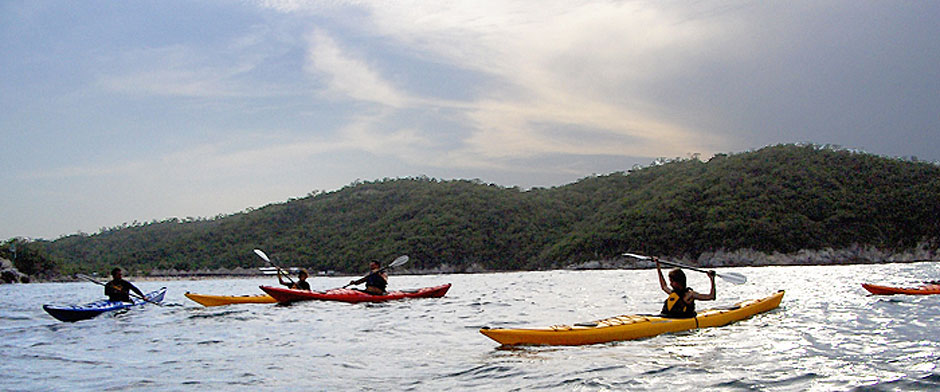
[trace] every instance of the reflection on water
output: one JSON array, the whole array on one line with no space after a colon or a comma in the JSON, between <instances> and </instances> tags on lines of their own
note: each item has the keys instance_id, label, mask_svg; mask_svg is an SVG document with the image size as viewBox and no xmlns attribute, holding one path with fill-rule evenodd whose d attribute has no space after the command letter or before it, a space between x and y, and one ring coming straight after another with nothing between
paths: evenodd
<instances>
[{"instance_id":1,"label":"reflection on water","mask_svg":"<svg viewBox=\"0 0 940 392\"><path fill-rule=\"evenodd\" d=\"M392 287L408 288L453 282L447 297L372 304L308 302L285 306L250 304L205 308L183 297L185 291L210 294L255 294L264 279L138 282L143 291L167 285L167 306L149 306L76 323L59 323L40 310L43 303L84 303L100 298L101 288L83 282L0 286L0 372L5 375L0 390L287 390L639 390L839 390L940 390L940 327L940 296L870 296L859 286L862 281L904 285L940 278L938 263L865 266L734 268L749 278L747 285L735 286L718 280L718 306L765 296L781 288L788 291L779 309L728 326L666 335L634 341L575 347L501 347L476 331L483 326L544 326L598 319L619 314L657 312L663 298L654 271L562 271L466 275L391 276ZM317 278L310 280L315 290L343 286L345 278ZM707 288L705 275L689 274L691 287Z\"/></svg>"}]
</instances>

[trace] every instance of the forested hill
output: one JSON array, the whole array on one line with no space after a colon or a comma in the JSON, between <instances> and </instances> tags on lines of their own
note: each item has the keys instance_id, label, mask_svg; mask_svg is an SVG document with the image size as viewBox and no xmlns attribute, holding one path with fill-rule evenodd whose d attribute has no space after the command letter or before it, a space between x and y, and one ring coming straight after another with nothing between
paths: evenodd
<instances>
[{"instance_id":1,"label":"forested hill","mask_svg":"<svg viewBox=\"0 0 940 392\"><path fill-rule=\"evenodd\" d=\"M624 251L694 259L703 252L744 249L784 253L807 249L841 248L859 244L885 249L937 248L940 237L940 166L812 145L778 145L752 152L717 156L705 162L694 159L668 161L625 172L587 178L565 186L524 191L472 181L420 178L394 179L352 184L343 188L216 219L187 221L172 220L114 228L92 235L75 235L52 241L36 241L26 245L45 256L47 264L64 274L80 270L104 271L115 264L143 272L152 268L185 270L263 266L251 250L259 247L285 264L345 272L361 272L367 259L390 260L401 253L411 255L411 268L426 269L446 265L457 270L507 270L551 268L581 262L614 258Z\"/></svg>"}]
</instances>

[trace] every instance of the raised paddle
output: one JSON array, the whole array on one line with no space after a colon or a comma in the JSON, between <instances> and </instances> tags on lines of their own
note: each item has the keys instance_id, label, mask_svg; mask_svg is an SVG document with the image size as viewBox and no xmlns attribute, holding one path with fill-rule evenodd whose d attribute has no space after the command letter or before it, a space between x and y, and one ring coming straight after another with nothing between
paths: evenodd
<instances>
[{"instance_id":1,"label":"raised paddle","mask_svg":"<svg viewBox=\"0 0 940 392\"><path fill-rule=\"evenodd\" d=\"M400 266L408 262L410 256L402 255L394 260L388 265L382 268L374 273L379 273L391 268ZM345 289L354 284L348 284L342 287ZM370 271L370 275L372 274Z\"/></svg>"},{"instance_id":2,"label":"raised paddle","mask_svg":"<svg viewBox=\"0 0 940 392\"><path fill-rule=\"evenodd\" d=\"M623 256L625 256L643 260L648 260L657 261L660 263L676 267L683 268L708 274L708 271L701 269L673 262L661 260L653 257L630 253L623 253ZM733 272L724 272L722 273L716 273L716 275L724 280L737 285L743 284L747 282L746 276Z\"/></svg>"},{"instance_id":3,"label":"raised paddle","mask_svg":"<svg viewBox=\"0 0 940 392\"><path fill-rule=\"evenodd\" d=\"M91 277L84 274L76 274L76 278L77 277L87 280L91 282L102 286L107 287L105 283L100 282ZM129 292L129 294L148 303L152 303L160 306L164 306L158 302L152 301L133 292Z\"/></svg>"},{"instance_id":4,"label":"raised paddle","mask_svg":"<svg viewBox=\"0 0 940 392\"><path fill-rule=\"evenodd\" d=\"M284 274L288 279L292 285L296 284L295 283L290 277L289 273L284 272L284 270L272 262L264 252L259 249L254 249L254 252L260 257L272 266L276 268L279 273L284 273Z\"/></svg>"}]
</instances>

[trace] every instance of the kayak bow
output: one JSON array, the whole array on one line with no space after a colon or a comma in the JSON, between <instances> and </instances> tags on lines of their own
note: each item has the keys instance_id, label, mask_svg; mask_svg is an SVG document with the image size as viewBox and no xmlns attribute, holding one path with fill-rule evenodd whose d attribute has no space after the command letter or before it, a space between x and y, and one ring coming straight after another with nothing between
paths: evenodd
<instances>
[{"instance_id":1,"label":"kayak bow","mask_svg":"<svg viewBox=\"0 0 940 392\"><path fill-rule=\"evenodd\" d=\"M875 295L893 295L898 294L921 295L940 294L940 284L930 284L924 285L914 288L904 288L885 286L863 283L862 287Z\"/></svg>"}]
</instances>

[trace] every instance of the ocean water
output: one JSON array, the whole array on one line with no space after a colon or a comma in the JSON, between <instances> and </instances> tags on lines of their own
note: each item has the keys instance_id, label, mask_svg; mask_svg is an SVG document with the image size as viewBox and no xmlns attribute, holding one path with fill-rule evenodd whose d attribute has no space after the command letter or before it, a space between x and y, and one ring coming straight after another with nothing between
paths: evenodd
<instances>
[{"instance_id":1,"label":"ocean water","mask_svg":"<svg viewBox=\"0 0 940 392\"><path fill-rule=\"evenodd\" d=\"M566 324L622 314L658 312L663 299L654 270L525 272L455 275L390 276L390 289L428 286L451 282L453 286L445 298L408 300L378 304L307 302L290 305L250 304L205 308L183 297L184 292L238 295L260 293L258 285L275 283L270 279L173 280L136 282L143 291L169 287L164 306L150 305L75 323L58 322L40 309L44 303L67 304L90 302L102 298L102 287L85 282L0 285L0 391L188 391L192 390L269 391L409 391L473 390L478 391L637 391L652 390L689 391L913 391L940 390L940 296L871 296L859 286L862 282L905 285L940 279L940 263L879 265L728 268L749 277L745 285L733 285L718 279L718 300L698 303L700 309L763 297L783 288L787 291L780 308L724 327L695 330L638 340L586 346L504 348L477 332L481 326L526 327ZM311 278L314 290L343 286L350 278ZM688 270L690 287L707 291L707 277Z\"/></svg>"}]
</instances>

